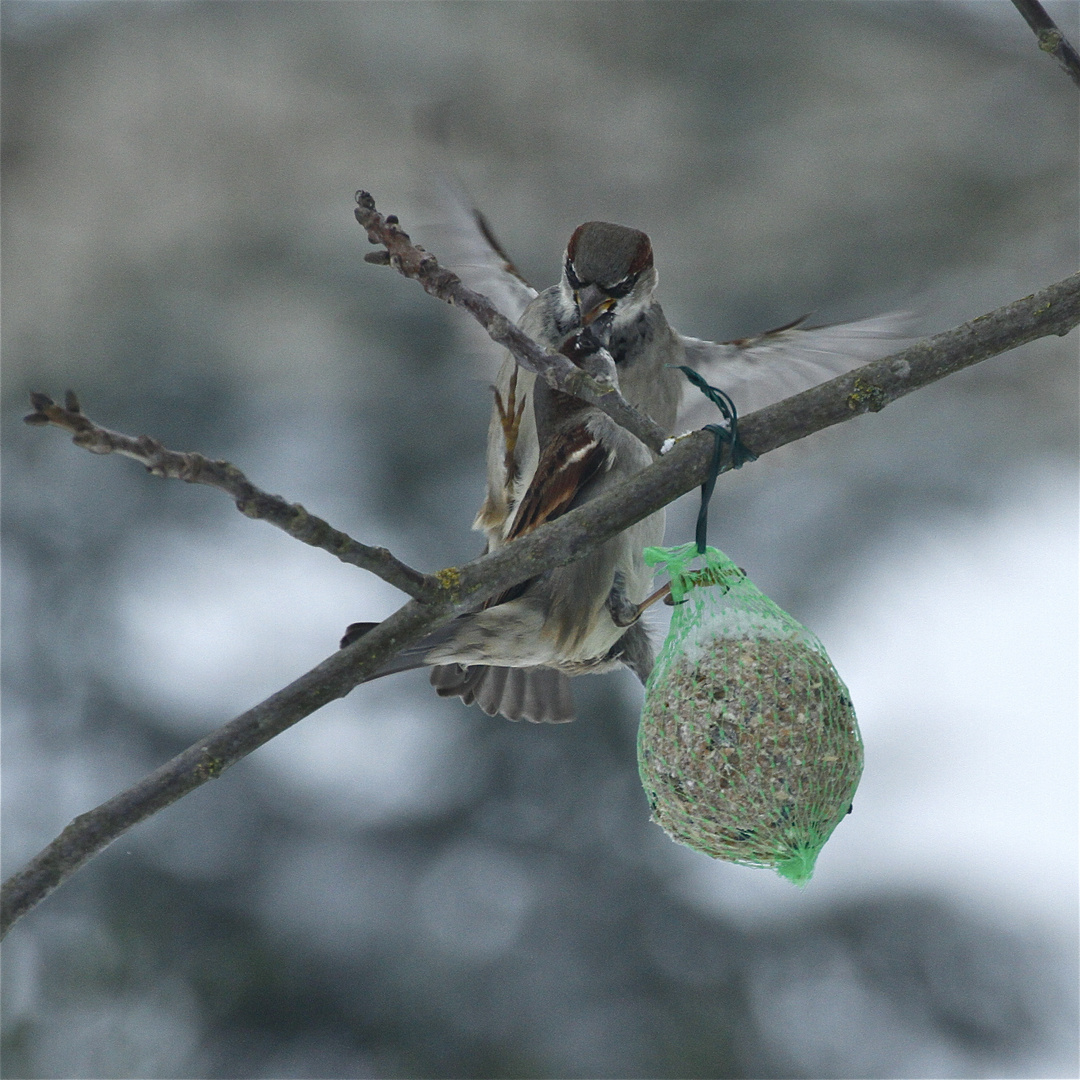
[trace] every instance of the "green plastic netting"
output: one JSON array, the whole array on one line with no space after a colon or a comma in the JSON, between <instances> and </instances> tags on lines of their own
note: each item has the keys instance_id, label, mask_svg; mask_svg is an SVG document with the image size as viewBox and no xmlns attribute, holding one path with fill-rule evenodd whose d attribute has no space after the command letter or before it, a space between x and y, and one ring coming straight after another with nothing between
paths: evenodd
<instances>
[{"instance_id":1,"label":"green plastic netting","mask_svg":"<svg viewBox=\"0 0 1080 1080\"><path fill-rule=\"evenodd\" d=\"M647 684L638 738L639 771L655 820L675 840L716 858L751 866L771 868L800 886L809 881L820 849L849 809L863 769L863 746L850 696L818 639L755 587L725 554L710 546L701 557L705 565L692 571L689 564L700 556L694 543L678 547L645 549L649 564L667 566L675 604L670 631Z\"/></svg>"}]
</instances>

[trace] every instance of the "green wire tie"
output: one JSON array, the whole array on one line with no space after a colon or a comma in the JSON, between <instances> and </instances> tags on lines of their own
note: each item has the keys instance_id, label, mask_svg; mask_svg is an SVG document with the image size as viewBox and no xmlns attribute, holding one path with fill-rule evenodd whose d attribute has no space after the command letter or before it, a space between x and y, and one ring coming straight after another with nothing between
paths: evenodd
<instances>
[{"instance_id":1,"label":"green wire tie","mask_svg":"<svg viewBox=\"0 0 1080 1080\"><path fill-rule=\"evenodd\" d=\"M718 407L727 425L707 424L702 430L711 431L714 436L714 450L708 477L701 487L701 504L696 525L695 538L698 554L705 554L706 547L708 508L722 461L724 443L731 446L730 459L732 468L740 468L744 463L756 460L757 456L742 443L737 433L737 411L733 401L724 391L712 386L694 369L684 364L678 367L690 382Z\"/></svg>"}]
</instances>

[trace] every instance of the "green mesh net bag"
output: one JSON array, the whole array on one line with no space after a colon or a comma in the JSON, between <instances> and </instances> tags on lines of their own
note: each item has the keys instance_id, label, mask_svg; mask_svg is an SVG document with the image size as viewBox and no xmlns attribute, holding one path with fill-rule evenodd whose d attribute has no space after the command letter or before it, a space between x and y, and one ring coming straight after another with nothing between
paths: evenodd
<instances>
[{"instance_id":1,"label":"green mesh net bag","mask_svg":"<svg viewBox=\"0 0 1080 1080\"><path fill-rule=\"evenodd\" d=\"M645 549L647 563L667 566L675 605L670 631L647 685L638 738L639 771L655 820L675 840L716 858L750 866L771 868L799 886L810 880L819 851L850 807L863 768L863 745L849 695L818 639L755 587L727 556L711 546L700 556L694 543L679 547ZM705 565L692 571L688 564L700 557Z\"/></svg>"}]
</instances>

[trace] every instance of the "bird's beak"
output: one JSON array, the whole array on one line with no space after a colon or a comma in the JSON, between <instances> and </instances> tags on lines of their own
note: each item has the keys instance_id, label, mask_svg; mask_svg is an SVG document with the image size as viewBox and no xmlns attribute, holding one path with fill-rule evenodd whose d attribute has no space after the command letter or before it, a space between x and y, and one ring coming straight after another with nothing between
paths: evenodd
<instances>
[{"instance_id":1,"label":"bird's beak","mask_svg":"<svg viewBox=\"0 0 1080 1080\"><path fill-rule=\"evenodd\" d=\"M599 317L615 306L616 301L610 297L606 296L596 285L591 284L585 286L574 294L579 311L582 325L588 326Z\"/></svg>"}]
</instances>

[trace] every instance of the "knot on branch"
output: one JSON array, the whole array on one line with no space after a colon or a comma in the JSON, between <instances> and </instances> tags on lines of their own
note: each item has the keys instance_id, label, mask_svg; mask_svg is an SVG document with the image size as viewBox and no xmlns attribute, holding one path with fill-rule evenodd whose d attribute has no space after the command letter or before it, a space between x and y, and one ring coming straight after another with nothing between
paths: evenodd
<instances>
[{"instance_id":1,"label":"knot on branch","mask_svg":"<svg viewBox=\"0 0 1080 1080\"><path fill-rule=\"evenodd\" d=\"M166 467L168 453L159 441L144 434L136 437L135 444L138 454L143 461L147 472L153 475L161 477L168 477L169 473ZM191 482L190 466L186 461L178 471L179 478ZM103 446L95 451L95 446L83 444L77 435L74 441L80 445L84 445L93 452L108 453L112 451L112 447Z\"/></svg>"},{"instance_id":2,"label":"knot on branch","mask_svg":"<svg viewBox=\"0 0 1080 1080\"><path fill-rule=\"evenodd\" d=\"M853 390L847 399L848 408L853 411L864 411L877 412L882 410L887 403L884 390L880 387L868 382L861 378L856 378Z\"/></svg>"},{"instance_id":3,"label":"knot on branch","mask_svg":"<svg viewBox=\"0 0 1080 1080\"><path fill-rule=\"evenodd\" d=\"M245 516L253 519L257 519L261 517L261 509L258 498L254 495L243 495L235 500L235 504L238 510Z\"/></svg>"},{"instance_id":4,"label":"knot on branch","mask_svg":"<svg viewBox=\"0 0 1080 1080\"><path fill-rule=\"evenodd\" d=\"M1064 39L1062 33L1056 28L1043 30L1038 35L1038 46L1041 50L1054 55Z\"/></svg>"},{"instance_id":5,"label":"knot on branch","mask_svg":"<svg viewBox=\"0 0 1080 1080\"><path fill-rule=\"evenodd\" d=\"M290 517L283 528L291 536L311 546L335 550L343 550L351 541L323 519L311 514L300 503L294 503L289 506Z\"/></svg>"},{"instance_id":6,"label":"knot on branch","mask_svg":"<svg viewBox=\"0 0 1080 1080\"><path fill-rule=\"evenodd\" d=\"M193 768L194 778L199 782L217 778L224 770L226 766L225 762L211 755L208 751L204 751L205 758Z\"/></svg>"},{"instance_id":7,"label":"knot on branch","mask_svg":"<svg viewBox=\"0 0 1080 1080\"><path fill-rule=\"evenodd\" d=\"M433 575L441 589L448 593L452 600L456 599L459 593L461 584L461 575L460 570L456 567L448 567L438 571Z\"/></svg>"}]
</instances>

